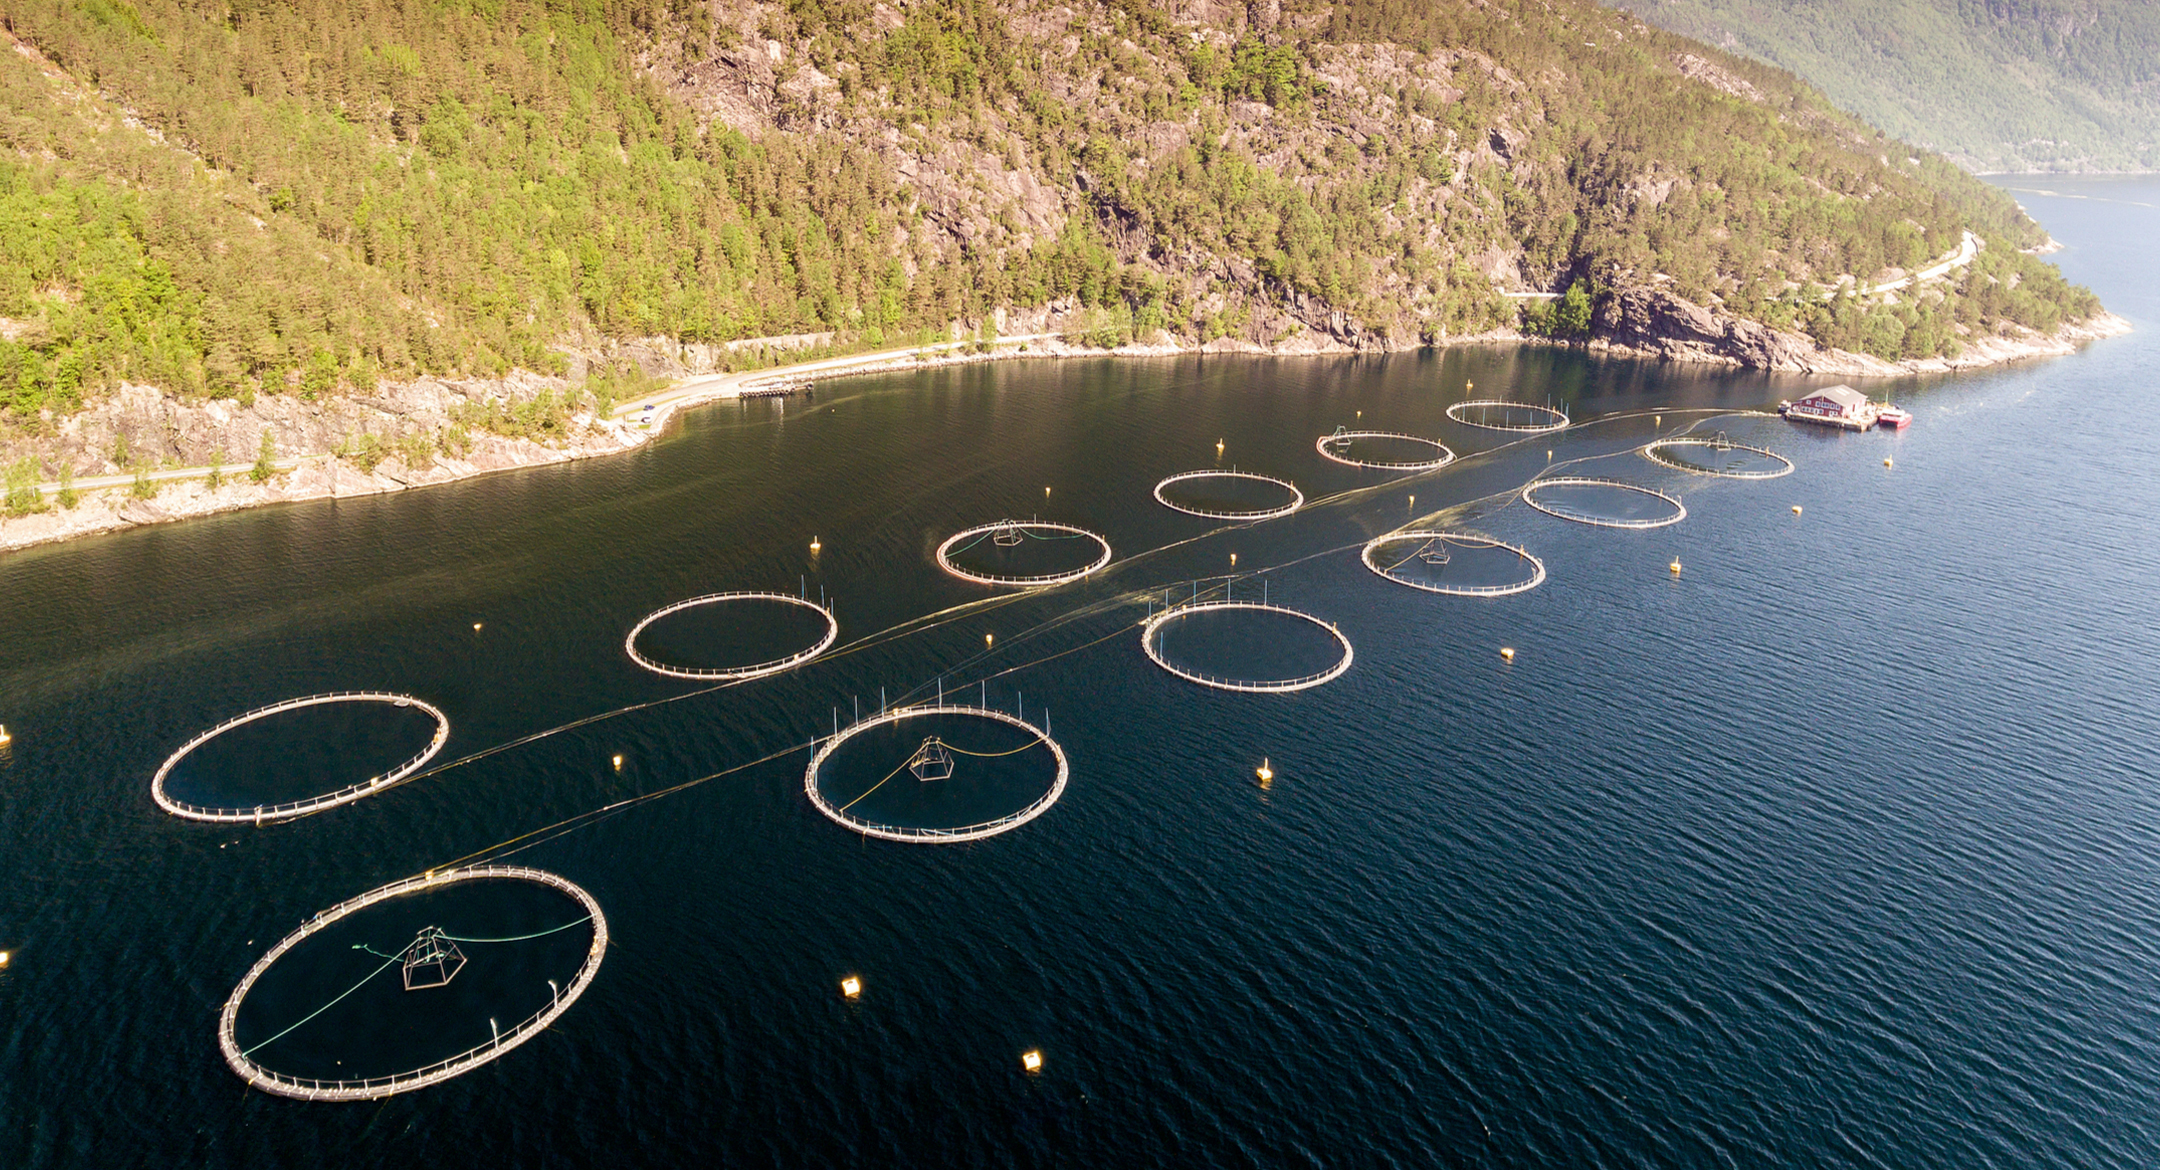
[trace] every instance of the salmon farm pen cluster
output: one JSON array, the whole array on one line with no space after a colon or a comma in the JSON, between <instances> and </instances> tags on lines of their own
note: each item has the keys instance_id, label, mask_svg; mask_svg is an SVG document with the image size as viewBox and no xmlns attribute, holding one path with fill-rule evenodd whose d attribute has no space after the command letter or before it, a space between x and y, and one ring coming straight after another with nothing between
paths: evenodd
<instances>
[{"instance_id":1,"label":"salmon farm pen cluster","mask_svg":"<svg viewBox=\"0 0 2160 1170\"><path fill-rule=\"evenodd\" d=\"M839 632L837 621L829 605L810 601L806 598L763 591L735 591L704 595L675 603L653 612L637 623L625 638L624 647L630 658L643 668L669 677L721 681L739 681L757 678L787 670L815 659L833 644ZM826 627L821 639L809 647L778 659L739 667L701 668L665 664L649 658L639 651L636 644L639 635L655 622L681 611L699 606L751 600L783 603L809 609L822 617Z\"/></svg>"},{"instance_id":2,"label":"salmon farm pen cluster","mask_svg":"<svg viewBox=\"0 0 2160 1170\"><path fill-rule=\"evenodd\" d=\"M1734 442L1721 436L1711 437L1679 437L1654 441L1640 448L1641 455L1656 463L1692 473L1729 478L1758 480L1778 478L1791 473L1795 468L1790 460L1769 449ZM1761 470L1740 470L1727 467L1708 467L1690 461L1676 453L1688 449L1700 449L1722 454L1740 452L1760 457L1768 463Z\"/></svg>"},{"instance_id":3,"label":"salmon farm pen cluster","mask_svg":"<svg viewBox=\"0 0 2160 1170\"><path fill-rule=\"evenodd\" d=\"M1686 508L1679 499L1657 490L1616 480L1584 477L1554 477L1534 480L1522 489L1521 498L1533 508L1562 519L1595 526L1628 529L1650 529L1671 525L1686 517ZM1672 513L1667 516L1645 519L1601 517L1562 510L1540 502L1534 494L1540 490L1561 487L1596 487L1636 493L1663 501L1671 507Z\"/></svg>"},{"instance_id":4,"label":"salmon farm pen cluster","mask_svg":"<svg viewBox=\"0 0 2160 1170\"><path fill-rule=\"evenodd\" d=\"M1333 462L1363 468L1396 471L1418 471L1433 470L1446 466L1457 458L1451 449L1435 440L1406 434L1374 431L1347 431L1339 429L1335 433L1316 439L1315 447L1319 454ZM1402 461L1363 460L1350 457L1346 452L1351 443L1360 440L1376 440L1427 446L1437 452L1433 459ZM1338 445L1344 449L1341 453L1330 448Z\"/></svg>"},{"instance_id":5,"label":"salmon farm pen cluster","mask_svg":"<svg viewBox=\"0 0 2160 1170\"><path fill-rule=\"evenodd\" d=\"M1550 407L1496 400L1472 400L1450 405L1445 412L1451 420L1472 427L1528 434L1547 433L1565 428L1571 422L1566 414Z\"/></svg>"},{"instance_id":6,"label":"salmon farm pen cluster","mask_svg":"<svg viewBox=\"0 0 2160 1170\"><path fill-rule=\"evenodd\" d=\"M1412 530L1385 535L1366 543L1360 557L1370 571L1390 581L1431 592L1459 596L1494 597L1523 592L1536 588L1547 578L1543 561L1525 549L1496 540L1471 534L1429 530ZM1445 564L1447 545L1469 549L1501 549L1514 554L1529 565L1531 571L1526 580L1495 585L1462 585L1414 580L1397 574L1393 571L1414 558L1434 564L1432 548L1443 545L1439 563ZM1375 555L1382 545L1422 540L1418 549L1387 565L1382 565Z\"/></svg>"},{"instance_id":7,"label":"salmon farm pen cluster","mask_svg":"<svg viewBox=\"0 0 2160 1170\"><path fill-rule=\"evenodd\" d=\"M864 836L907 843L952 844L979 840L1011 831L1043 814L1063 795L1070 777L1069 762L1063 748L1042 729L1019 717L990 707L940 702L932 705L896 708L862 719L822 741L806 769L804 785L809 800L827 818ZM820 770L841 745L863 731L920 717L950 715L987 719L1022 729L1036 738L1028 747L1039 744L1048 748L1057 766L1053 783L1043 796L1014 813L990 821L949 828L895 826L846 816L845 806L835 807L819 789Z\"/></svg>"},{"instance_id":8,"label":"salmon farm pen cluster","mask_svg":"<svg viewBox=\"0 0 2160 1170\"><path fill-rule=\"evenodd\" d=\"M1270 604L1234 601L1213 601L1169 608L1149 618L1140 631L1142 648L1152 662L1167 672L1199 685L1216 689L1246 693L1287 693L1321 686L1349 670L1354 657L1353 646L1337 626L1300 611ZM1326 669L1296 678L1277 680L1244 680L1224 678L1191 671L1171 663L1160 650L1161 632L1168 622L1202 613L1244 611L1278 614L1309 622L1327 632L1340 647L1342 657Z\"/></svg>"},{"instance_id":9,"label":"salmon farm pen cluster","mask_svg":"<svg viewBox=\"0 0 2160 1170\"><path fill-rule=\"evenodd\" d=\"M1112 558L1112 548L1104 536L1074 526L1050 522L1005 520L964 530L946 539L936 550L936 562L947 573L972 583L1002 587L1036 588L1063 584L1082 579L1106 566ZM1100 554L1083 568L1041 575L1007 576L975 572L956 565L950 558L952 553L965 550L986 536L999 545L1016 545L1023 539L1090 539L1100 546ZM1034 530L1066 534L1053 537L1035 537Z\"/></svg>"},{"instance_id":10,"label":"salmon farm pen cluster","mask_svg":"<svg viewBox=\"0 0 2160 1170\"><path fill-rule=\"evenodd\" d=\"M1154 489L1154 497L1166 507L1190 515L1211 519L1242 521L1260 521L1289 515L1297 511L1305 502L1302 492L1288 481L1260 474L1235 470L1199 470L1172 475L1159 482ZM1177 503L1165 496L1165 489L1176 484L1209 478L1233 479L1256 482L1276 486L1290 493L1289 503L1276 508L1245 511L1226 511L1198 508Z\"/></svg>"},{"instance_id":11,"label":"salmon farm pen cluster","mask_svg":"<svg viewBox=\"0 0 2160 1170\"><path fill-rule=\"evenodd\" d=\"M387 692L357 691L319 694L266 705L230 719L193 738L165 760L154 775L151 786L153 798L160 808L176 817L204 822L261 824L289 820L355 801L387 788L412 775L441 750L450 734L449 719L440 709L415 697ZM436 729L428 745L410 759L375 777L322 795L291 802L247 807L206 807L179 800L168 793L165 784L174 768L188 755L215 737L240 726L296 709L345 702L372 702L422 710L436 721Z\"/></svg>"},{"instance_id":12,"label":"salmon farm pen cluster","mask_svg":"<svg viewBox=\"0 0 2160 1170\"><path fill-rule=\"evenodd\" d=\"M227 1064L252 1087L280 1096L312 1101L355 1101L382 1098L449 1080L511 1051L547 1027L585 991L600 966L609 938L606 920L597 902L582 887L547 871L515 866L481 866L421 875L380 887L334 906L282 940L251 967L225 1003L219 1015L218 1042ZM582 905L594 930L589 952L575 977L546 1008L473 1049L423 1067L393 1075L355 1080L327 1080L286 1076L257 1064L237 1042L234 1026L241 1004L258 979L280 958L300 942L359 910L403 895L474 880L516 880L544 884L568 895Z\"/></svg>"}]
</instances>

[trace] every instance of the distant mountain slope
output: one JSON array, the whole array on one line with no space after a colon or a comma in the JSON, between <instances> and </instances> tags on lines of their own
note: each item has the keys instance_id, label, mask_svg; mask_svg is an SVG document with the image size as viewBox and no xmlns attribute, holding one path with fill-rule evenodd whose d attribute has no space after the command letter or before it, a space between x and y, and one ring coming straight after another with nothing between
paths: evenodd
<instances>
[{"instance_id":1,"label":"distant mountain slope","mask_svg":"<svg viewBox=\"0 0 2160 1170\"><path fill-rule=\"evenodd\" d=\"M2006 195L1839 112L1790 74L1689 41L1582 0L916 0L11 0L0 12L0 433L18 477L207 463L215 451L156 421L71 424L129 381L192 400L354 401L425 376L505 383L520 369L576 380L593 352L631 352L654 373L747 360L724 342L805 333L859 348L1003 319L1089 341L1316 350L1398 348L1509 329L1785 368L1887 371L1886 362L2002 354L2099 312L2096 300L2032 254L2046 236ZM557 381L531 417L489 407L370 421L345 446L425 464L431 442L462 452L461 427L560 436L562 410L590 399ZM1948 256L1953 266L1911 288L1898 279ZM260 426L223 457L252 459ZM280 452L319 440L280 430Z\"/></svg>"},{"instance_id":2,"label":"distant mountain slope","mask_svg":"<svg viewBox=\"0 0 2160 1170\"><path fill-rule=\"evenodd\" d=\"M1774 63L1818 86L1835 102L1899 138L1927 146L1979 171L2160 171L2160 3L2153 0L1607 0L1669 30Z\"/></svg>"}]
</instances>

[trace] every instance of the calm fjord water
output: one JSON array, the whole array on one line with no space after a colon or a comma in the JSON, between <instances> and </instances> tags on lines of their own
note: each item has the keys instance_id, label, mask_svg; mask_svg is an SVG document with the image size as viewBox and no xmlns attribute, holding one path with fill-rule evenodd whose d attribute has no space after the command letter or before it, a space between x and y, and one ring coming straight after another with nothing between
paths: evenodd
<instances>
[{"instance_id":1,"label":"calm fjord water","mask_svg":"<svg viewBox=\"0 0 2160 1170\"><path fill-rule=\"evenodd\" d=\"M1835 435L1691 411L1763 407L1811 382L1525 350L1320 360L1196 359L1003 364L824 384L812 398L714 406L640 454L409 494L267 510L18 553L0 560L0 717L17 739L0 761L0 1126L9 1165L777 1165L2150 1166L2160 1162L2160 909L2156 348L2160 316L2160 183L2050 180L2023 200L2069 245L2062 264L2142 329L2069 359L1895 388L1919 419L1906 435ZM215 1011L248 964L304 917L343 898L584 810L801 744L860 701L988 676L991 702L1049 716L1075 767L1063 802L1016 833L957 849L868 843L817 816L800 792L805 751L642 807L516 856L585 885L608 911L614 945L590 990L548 1034L459 1081L372 1105L305 1105L246 1090L217 1057ZM1120 559L1094 581L990 607L785 675L578 727L289 826L215 830L160 815L146 785L164 754L217 720L280 697L348 687L410 691L450 713L448 759L589 715L694 689L634 668L620 641L640 615L715 589L824 587L836 600L844 642L988 595L937 573L931 551L958 528L1035 512L1107 534ZM1342 624L1357 663L1334 684L1287 697L1205 692L1150 666L1133 628L1152 602L1229 569L1230 555L1271 598ZM1440 518L1530 547L1552 574L1535 592L1491 601L1434 596L1383 581L1358 564L1363 540L1469 500ZM1652 533L1575 526L1495 496L1546 467L1550 461L1680 494L1688 519ZM1289 519L1221 531L1149 498L1161 476L1215 464L1293 478L1314 503ZM1767 484L1688 477L1628 450L1696 423L1788 454L1798 471ZM1435 436L1466 456L1442 472L1397 479L1320 460L1312 441L1342 425ZM1469 380L1481 395L1567 401L1580 427L1516 444L1444 419Z\"/></svg>"}]
</instances>

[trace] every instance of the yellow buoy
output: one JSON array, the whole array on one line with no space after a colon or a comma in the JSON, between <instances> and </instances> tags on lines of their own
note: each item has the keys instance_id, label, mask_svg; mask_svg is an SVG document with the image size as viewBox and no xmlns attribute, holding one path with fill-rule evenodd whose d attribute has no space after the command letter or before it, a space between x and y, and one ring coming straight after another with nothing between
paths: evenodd
<instances>
[{"instance_id":1,"label":"yellow buoy","mask_svg":"<svg viewBox=\"0 0 2160 1170\"><path fill-rule=\"evenodd\" d=\"M821 550L821 543L817 536L814 535L809 547L812 553L817 555Z\"/></svg>"},{"instance_id":2,"label":"yellow buoy","mask_svg":"<svg viewBox=\"0 0 2160 1170\"><path fill-rule=\"evenodd\" d=\"M1356 413L1356 417L1361 420L1362 416L1362 410L1358 410Z\"/></svg>"},{"instance_id":3,"label":"yellow buoy","mask_svg":"<svg viewBox=\"0 0 2160 1170\"><path fill-rule=\"evenodd\" d=\"M990 647L993 643L994 638L993 634L985 633L985 640L986 648Z\"/></svg>"},{"instance_id":4,"label":"yellow buoy","mask_svg":"<svg viewBox=\"0 0 2160 1170\"><path fill-rule=\"evenodd\" d=\"M1883 465L1887 468L1893 467L1893 462L1891 458L1884 458Z\"/></svg>"},{"instance_id":5,"label":"yellow buoy","mask_svg":"<svg viewBox=\"0 0 2160 1170\"><path fill-rule=\"evenodd\" d=\"M1408 498L1408 506L1414 507L1416 496L1412 493Z\"/></svg>"},{"instance_id":6,"label":"yellow buoy","mask_svg":"<svg viewBox=\"0 0 2160 1170\"><path fill-rule=\"evenodd\" d=\"M473 630L477 632L483 628L483 624L476 621L473 625Z\"/></svg>"},{"instance_id":7,"label":"yellow buoy","mask_svg":"<svg viewBox=\"0 0 2160 1170\"><path fill-rule=\"evenodd\" d=\"M1661 415L1654 415L1654 426L1661 425Z\"/></svg>"},{"instance_id":8,"label":"yellow buoy","mask_svg":"<svg viewBox=\"0 0 2160 1170\"><path fill-rule=\"evenodd\" d=\"M842 980L840 986L844 996L851 999L859 997L862 989L860 978L853 976L848 976Z\"/></svg>"},{"instance_id":9,"label":"yellow buoy","mask_svg":"<svg viewBox=\"0 0 2160 1170\"><path fill-rule=\"evenodd\" d=\"M1669 567L1670 572L1677 577L1682 571L1682 565L1680 560L1676 557L1671 563Z\"/></svg>"},{"instance_id":10,"label":"yellow buoy","mask_svg":"<svg viewBox=\"0 0 2160 1170\"><path fill-rule=\"evenodd\" d=\"M1263 763L1257 770L1256 774L1263 785L1271 781L1274 775L1268 758L1264 757Z\"/></svg>"},{"instance_id":11,"label":"yellow buoy","mask_svg":"<svg viewBox=\"0 0 2160 1170\"><path fill-rule=\"evenodd\" d=\"M10 952L0 951L0 967L6 967L10 960Z\"/></svg>"},{"instance_id":12,"label":"yellow buoy","mask_svg":"<svg viewBox=\"0 0 2160 1170\"><path fill-rule=\"evenodd\" d=\"M1039 1050L1030 1050L1022 1055L1022 1063L1025 1070L1032 1073L1041 1070L1043 1063L1043 1058Z\"/></svg>"},{"instance_id":13,"label":"yellow buoy","mask_svg":"<svg viewBox=\"0 0 2160 1170\"><path fill-rule=\"evenodd\" d=\"M1799 505L1794 505L1791 510L1794 515L1799 515L1803 514L1803 507Z\"/></svg>"},{"instance_id":14,"label":"yellow buoy","mask_svg":"<svg viewBox=\"0 0 2160 1170\"><path fill-rule=\"evenodd\" d=\"M1045 490L1046 499L1051 495L1052 490L1051 486L1046 485Z\"/></svg>"},{"instance_id":15,"label":"yellow buoy","mask_svg":"<svg viewBox=\"0 0 2160 1170\"><path fill-rule=\"evenodd\" d=\"M12 742L12 738L7 732L4 724L0 724L0 746L6 746Z\"/></svg>"},{"instance_id":16,"label":"yellow buoy","mask_svg":"<svg viewBox=\"0 0 2160 1170\"><path fill-rule=\"evenodd\" d=\"M623 761L624 757L621 754L617 754L612 757L613 766L616 771L620 771L623 766Z\"/></svg>"},{"instance_id":17,"label":"yellow buoy","mask_svg":"<svg viewBox=\"0 0 2160 1170\"><path fill-rule=\"evenodd\" d=\"M1505 661L1512 662L1516 652L1513 648L1504 647L1499 651Z\"/></svg>"},{"instance_id":18,"label":"yellow buoy","mask_svg":"<svg viewBox=\"0 0 2160 1170\"><path fill-rule=\"evenodd\" d=\"M1231 552L1230 557L1230 564L1234 567L1237 560L1237 554Z\"/></svg>"}]
</instances>

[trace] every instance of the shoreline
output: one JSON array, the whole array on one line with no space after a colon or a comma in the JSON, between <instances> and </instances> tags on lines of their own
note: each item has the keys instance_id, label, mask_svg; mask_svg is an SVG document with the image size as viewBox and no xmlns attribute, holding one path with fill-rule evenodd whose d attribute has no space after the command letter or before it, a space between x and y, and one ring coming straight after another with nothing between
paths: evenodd
<instances>
[{"instance_id":1,"label":"shoreline","mask_svg":"<svg viewBox=\"0 0 2160 1170\"><path fill-rule=\"evenodd\" d=\"M553 465L637 450L664 435L678 412L719 401L785 393L828 379L904 369L932 369L976 362L1084 357L1163 357L1203 354L1290 357L1347 356L1376 350L1311 339L1270 347L1238 342L1142 344L1106 349L1066 343L1057 332L998 337L988 352L971 352L980 342L965 340L808 361L764 370L682 377L661 391L615 407L604 419L584 412L572 418L581 433L559 446L498 435L479 437L463 458L436 453L425 468L409 468L394 456L366 471L329 452L276 461L267 481L254 482L246 465L216 469L223 482L212 488L210 467L175 468L146 473L157 489L151 499L133 497L133 476L103 476L73 484L81 499L70 509L52 499L60 484L38 484L45 499L41 510L21 516L0 516L0 555L88 536L278 504L378 495L468 480L496 472ZM1822 367L1780 371L1821 376L1896 377L1963 372L2073 354L2086 343L2131 332L2129 321L2107 312L2039 338L1991 338L1970 358L1892 362L1827 349ZM1654 347L1605 341L1562 342L1509 330L1451 339L1444 346L1495 344L1557 346L1596 354L1745 367L1740 359L1692 347ZM1420 346L1385 346L1384 353L1426 348Z\"/></svg>"}]
</instances>

